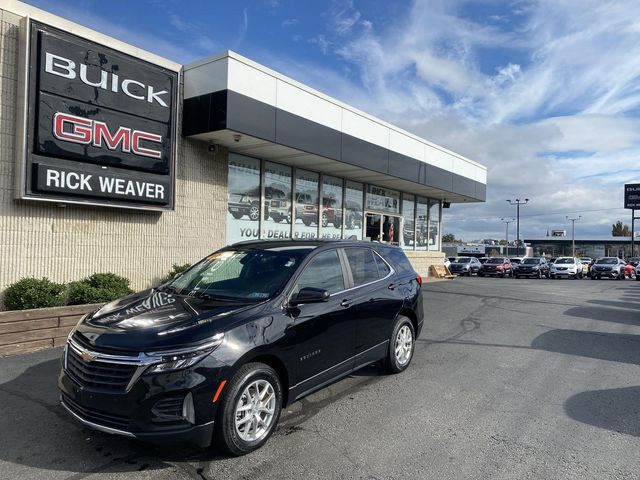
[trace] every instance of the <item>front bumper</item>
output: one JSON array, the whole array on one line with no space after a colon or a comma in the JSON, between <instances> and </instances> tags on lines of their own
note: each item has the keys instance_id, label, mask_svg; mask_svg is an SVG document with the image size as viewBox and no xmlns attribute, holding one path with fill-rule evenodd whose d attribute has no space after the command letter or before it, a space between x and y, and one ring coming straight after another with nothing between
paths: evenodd
<instances>
[{"instance_id":1,"label":"front bumper","mask_svg":"<svg viewBox=\"0 0 640 480\"><path fill-rule=\"evenodd\" d=\"M591 276L598 277L615 278L619 278L617 277L621 276L619 272L615 271L600 271L591 269Z\"/></svg>"},{"instance_id":2,"label":"front bumper","mask_svg":"<svg viewBox=\"0 0 640 480\"><path fill-rule=\"evenodd\" d=\"M84 426L99 431L110 434L119 435L156 444L185 444L205 448L211 444L214 426L214 421L201 425L196 425L157 432L147 431L129 432L131 431L110 427L87 419L82 409L61 394L60 403L71 416L75 420Z\"/></svg>"},{"instance_id":3,"label":"front bumper","mask_svg":"<svg viewBox=\"0 0 640 480\"><path fill-rule=\"evenodd\" d=\"M74 419L87 427L108 433L155 443L184 444L206 447L211 443L217 404L213 402L215 392L227 367L220 364L214 357L210 356L192 367L182 370L139 377L129 388L119 390L111 388L85 384L65 369L64 364L58 379L58 385L61 395L61 404ZM193 416L189 419L183 415L186 401L192 405Z\"/></svg>"},{"instance_id":4,"label":"front bumper","mask_svg":"<svg viewBox=\"0 0 640 480\"><path fill-rule=\"evenodd\" d=\"M569 271L567 270L559 271L551 270L550 274L557 277L564 276L568 276L566 277L578 275L581 273L581 269L578 273L578 271Z\"/></svg>"}]
</instances>

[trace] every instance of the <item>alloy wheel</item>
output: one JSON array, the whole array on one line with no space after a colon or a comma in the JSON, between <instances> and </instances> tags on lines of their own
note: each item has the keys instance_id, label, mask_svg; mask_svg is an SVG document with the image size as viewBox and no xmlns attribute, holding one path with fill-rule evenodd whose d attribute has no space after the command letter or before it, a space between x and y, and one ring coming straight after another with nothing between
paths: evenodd
<instances>
[{"instance_id":1,"label":"alloy wheel","mask_svg":"<svg viewBox=\"0 0 640 480\"><path fill-rule=\"evenodd\" d=\"M407 364L411 357L413 342L413 336L409 327L405 323L397 332L395 344L395 354L396 360L399 366L403 366Z\"/></svg>"},{"instance_id":2,"label":"alloy wheel","mask_svg":"<svg viewBox=\"0 0 640 480\"><path fill-rule=\"evenodd\" d=\"M253 442L261 440L269 431L275 415L276 397L273 385L268 380L260 379L249 384L244 390L238 401L235 411L235 428L238 435L242 440L249 442Z\"/></svg>"}]
</instances>

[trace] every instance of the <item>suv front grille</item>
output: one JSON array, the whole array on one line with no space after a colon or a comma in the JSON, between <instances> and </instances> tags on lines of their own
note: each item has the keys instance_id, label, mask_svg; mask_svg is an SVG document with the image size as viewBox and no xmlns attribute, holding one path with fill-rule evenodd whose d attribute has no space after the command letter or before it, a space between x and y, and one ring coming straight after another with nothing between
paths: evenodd
<instances>
[{"instance_id":1,"label":"suv front grille","mask_svg":"<svg viewBox=\"0 0 640 480\"><path fill-rule=\"evenodd\" d=\"M93 361L85 362L80 355L73 348L69 348L67 352L67 357L66 370L69 376L80 385L86 387L124 391L130 382L137 367L136 365L119 364L100 361Z\"/></svg>"},{"instance_id":2,"label":"suv front grille","mask_svg":"<svg viewBox=\"0 0 640 480\"><path fill-rule=\"evenodd\" d=\"M69 378L82 387L91 389L108 390L118 392L128 391L150 363L149 359L143 353L136 356L124 355L114 355L95 351L85 347L77 341L75 337L70 338L65 350L64 369Z\"/></svg>"}]
</instances>

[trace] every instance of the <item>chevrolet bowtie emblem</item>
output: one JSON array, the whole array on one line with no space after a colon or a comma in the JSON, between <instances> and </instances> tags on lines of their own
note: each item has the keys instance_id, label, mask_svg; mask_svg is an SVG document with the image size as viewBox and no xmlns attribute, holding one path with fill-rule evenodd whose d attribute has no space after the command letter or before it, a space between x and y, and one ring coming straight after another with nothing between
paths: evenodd
<instances>
[{"instance_id":1,"label":"chevrolet bowtie emblem","mask_svg":"<svg viewBox=\"0 0 640 480\"><path fill-rule=\"evenodd\" d=\"M81 354L81 356L82 360L86 363L92 362L96 357L91 353L87 351L83 351Z\"/></svg>"}]
</instances>

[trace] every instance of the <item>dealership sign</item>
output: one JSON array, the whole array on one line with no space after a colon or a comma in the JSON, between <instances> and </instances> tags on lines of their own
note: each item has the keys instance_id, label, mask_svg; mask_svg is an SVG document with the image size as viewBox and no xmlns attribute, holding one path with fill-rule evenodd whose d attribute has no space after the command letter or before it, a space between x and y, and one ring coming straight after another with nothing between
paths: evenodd
<instances>
[{"instance_id":1,"label":"dealership sign","mask_svg":"<svg viewBox=\"0 0 640 480\"><path fill-rule=\"evenodd\" d=\"M23 50L26 63L23 74L24 100L20 105L24 110L23 121L24 141L20 167L19 196L23 198L135 208L170 210L174 207L177 85L178 73L37 22L27 21L24 29Z\"/></svg>"},{"instance_id":2,"label":"dealership sign","mask_svg":"<svg viewBox=\"0 0 640 480\"><path fill-rule=\"evenodd\" d=\"M625 184L624 208L629 209L640 209L640 184Z\"/></svg>"}]
</instances>

